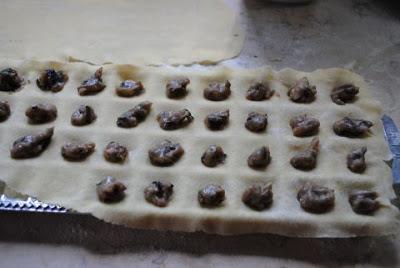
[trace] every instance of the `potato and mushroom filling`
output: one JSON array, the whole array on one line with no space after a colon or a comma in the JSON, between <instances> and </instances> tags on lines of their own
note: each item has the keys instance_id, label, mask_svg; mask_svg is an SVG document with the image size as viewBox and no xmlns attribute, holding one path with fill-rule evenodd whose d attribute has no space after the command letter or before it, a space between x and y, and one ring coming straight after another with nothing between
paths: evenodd
<instances>
[{"instance_id":1,"label":"potato and mushroom filling","mask_svg":"<svg viewBox=\"0 0 400 268\"><path fill-rule=\"evenodd\" d=\"M319 151L319 139L317 138L313 138L308 148L296 154L291 158L290 163L293 167L300 170L307 171L311 170L315 168L317 163L317 158Z\"/></svg>"},{"instance_id":2,"label":"potato and mushroom filling","mask_svg":"<svg viewBox=\"0 0 400 268\"><path fill-rule=\"evenodd\" d=\"M132 97L140 95L144 90L144 88L143 84L139 81L127 80L125 80L121 82L121 83L115 90L117 95L121 97Z\"/></svg>"},{"instance_id":3,"label":"potato and mushroom filling","mask_svg":"<svg viewBox=\"0 0 400 268\"><path fill-rule=\"evenodd\" d=\"M71 116L71 124L75 126L83 126L91 124L92 122L96 120L97 116L94 111L93 108L87 105L80 105L77 110L74 111Z\"/></svg>"},{"instance_id":4,"label":"potato and mushroom filling","mask_svg":"<svg viewBox=\"0 0 400 268\"><path fill-rule=\"evenodd\" d=\"M349 169L350 170L355 173L362 173L364 172L366 168L365 157L365 153L367 152L367 148L366 147L362 147L358 149L356 149L354 150L347 155L347 166Z\"/></svg>"},{"instance_id":5,"label":"potato and mushroom filling","mask_svg":"<svg viewBox=\"0 0 400 268\"><path fill-rule=\"evenodd\" d=\"M173 193L173 189L174 185L168 182L157 181L153 181L149 186L145 188L144 192L144 196L146 201L153 204L154 205L159 207L163 207L167 206L170 200Z\"/></svg>"},{"instance_id":6,"label":"potato and mushroom filling","mask_svg":"<svg viewBox=\"0 0 400 268\"><path fill-rule=\"evenodd\" d=\"M184 149L182 147L179 143L173 143L169 140L165 140L160 144L152 148L148 151L148 155L151 163L156 166L169 166L173 165L181 158L184 153Z\"/></svg>"},{"instance_id":7,"label":"potato and mushroom filling","mask_svg":"<svg viewBox=\"0 0 400 268\"><path fill-rule=\"evenodd\" d=\"M25 114L28 118L28 122L31 124L41 124L51 122L55 120L57 116L57 109L55 105L46 103L40 103L30 106L25 112Z\"/></svg>"},{"instance_id":8,"label":"potato and mushroom filling","mask_svg":"<svg viewBox=\"0 0 400 268\"><path fill-rule=\"evenodd\" d=\"M259 101L266 100L270 98L274 95L275 91L270 89L270 87L260 82L258 82L250 86L246 93L246 99L250 100L251 101Z\"/></svg>"},{"instance_id":9,"label":"potato and mushroom filling","mask_svg":"<svg viewBox=\"0 0 400 268\"><path fill-rule=\"evenodd\" d=\"M47 69L42 71L36 81L37 86L42 90L44 91L48 91L57 92L61 91L64 87L69 78L63 71L57 71L53 69Z\"/></svg>"},{"instance_id":10,"label":"potato and mushroom filling","mask_svg":"<svg viewBox=\"0 0 400 268\"><path fill-rule=\"evenodd\" d=\"M205 166L210 167L215 167L220 164L224 163L225 160L227 156L224 152L221 146L214 145L210 145L205 151L201 157L201 161Z\"/></svg>"},{"instance_id":11,"label":"potato and mushroom filling","mask_svg":"<svg viewBox=\"0 0 400 268\"><path fill-rule=\"evenodd\" d=\"M116 123L118 127L125 128L129 128L136 127L140 122L144 121L150 112L151 111L152 103L148 101L143 101L131 109L125 112L117 118L117 122Z\"/></svg>"},{"instance_id":12,"label":"potato and mushroom filling","mask_svg":"<svg viewBox=\"0 0 400 268\"><path fill-rule=\"evenodd\" d=\"M119 143L112 141L113 142L109 142L104 150L103 155L106 160L113 163L122 163L124 162L128 155L128 149L124 146L119 144Z\"/></svg>"},{"instance_id":13,"label":"potato and mushroom filling","mask_svg":"<svg viewBox=\"0 0 400 268\"><path fill-rule=\"evenodd\" d=\"M327 187L319 186L310 184L306 184L300 189L298 193L297 198L301 206L305 211L313 213L323 213L327 212L333 208L335 200L334 190Z\"/></svg>"},{"instance_id":14,"label":"potato and mushroom filling","mask_svg":"<svg viewBox=\"0 0 400 268\"><path fill-rule=\"evenodd\" d=\"M110 203L119 202L125 197L125 193L124 193L127 188L123 183L113 177L109 176L107 176L104 180L100 181L96 186L97 195L99 200L105 203Z\"/></svg>"},{"instance_id":15,"label":"potato and mushroom filling","mask_svg":"<svg viewBox=\"0 0 400 268\"><path fill-rule=\"evenodd\" d=\"M208 87L204 89L203 94L206 99L213 101L222 101L227 99L231 94L231 83L227 80L224 84L222 83L216 83L216 82L209 84L209 86Z\"/></svg>"},{"instance_id":16,"label":"potato and mushroom filling","mask_svg":"<svg viewBox=\"0 0 400 268\"><path fill-rule=\"evenodd\" d=\"M370 121L359 119L352 119L348 117L344 117L343 119L339 120L334 123L333 128L334 132L339 136L354 138L361 137L365 135L373 125L374 124Z\"/></svg>"},{"instance_id":17,"label":"potato and mushroom filling","mask_svg":"<svg viewBox=\"0 0 400 268\"><path fill-rule=\"evenodd\" d=\"M95 144L91 142L87 143L81 143L83 144L77 143L67 143L62 146L61 151L63 158L69 161L83 161L93 153L95 149Z\"/></svg>"},{"instance_id":18,"label":"potato and mushroom filling","mask_svg":"<svg viewBox=\"0 0 400 268\"><path fill-rule=\"evenodd\" d=\"M102 91L106 86L103 82L102 77L103 72L103 68L101 67L97 69L93 76L88 79L83 81L81 85L77 88L79 95L84 96L90 95L94 95Z\"/></svg>"},{"instance_id":19,"label":"potato and mushroom filling","mask_svg":"<svg viewBox=\"0 0 400 268\"><path fill-rule=\"evenodd\" d=\"M305 77L304 77L299 80L289 89L288 94L290 100L296 103L310 103L314 101L316 97L317 91L316 92L316 87L312 85L310 85L309 80Z\"/></svg>"},{"instance_id":20,"label":"potato and mushroom filling","mask_svg":"<svg viewBox=\"0 0 400 268\"><path fill-rule=\"evenodd\" d=\"M44 131L37 134L26 135L15 140L10 151L11 157L15 159L21 159L37 157L47 148L51 141L54 132L54 128L49 128Z\"/></svg>"},{"instance_id":21,"label":"potato and mushroom filling","mask_svg":"<svg viewBox=\"0 0 400 268\"><path fill-rule=\"evenodd\" d=\"M267 114L263 114L255 112L250 112L246 120L245 125L246 129L247 129L252 132L261 132L265 130L268 124L268 118Z\"/></svg>"},{"instance_id":22,"label":"potato and mushroom filling","mask_svg":"<svg viewBox=\"0 0 400 268\"><path fill-rule=\"evenodd\" d=\"M223 110L225 111L221 111L213 112L208 115L207 116L204 121L208 129L213 130L222 130L228 125L229 119L229 110Z\"/></svg>"},{"instance_id":23,"label":"potato and mushroom filling","mask_svg":"<svg viewBox=\"0 0 400 268\"><path fill-rule=\"evenodd\" d=\"M160 112L157 116L157 120L159 124L160 128L164 129L165 130L174 130L185 127L186 126L190 124L194 119L194 118L190 112L190 111L186 109L181 109L183 110L173 111L166 111Z\"/></svg>"},{"instance_id":24,"label":"potato and mushroom filling","mask_svg":"<svg viewBox=\"0 0 400 268\"><path fill-rule=\"evenodd\" d=\"M290 125L292 129L293 133L294 136L299 137L306 137L315 135L318 132L320 124L319 120L316 119L312 117L310 117L306 115L298 115L300 116L293 117L290 121Z\"/></svg>"},{"instance_id":25,"label":"potato and mushroom filling","mask_svg":"<svg viewBox=\"0 0 400 268\"><path fill-rule=\"evenodd\" d=\"M380 201L376 200L378 197L378 193L373 191L365 190L354 190L350 193L349 198L349 202L354 212L358 214L369 215L373 214L374 212L378 210L381 206Z\"/></svg>"},{"instance_id":26,"label":"potato and mushroom filling","mask_svg":"<svg viewBox=\"0 0 400 268\"><path fill-rule=\"evenodd\" d=\"M259 211L265 210L266 208L270 207L273 201L273 199L272 184L256 184L247 188L243 193L242 198L242 202L247 206L252 209Z\"/></svg>"},{"instance_id":27,"label":"potato and mushroom filling","mask_svg":"<svg viewBox=\"0 0 400 268\"><path fill-rule=\"evenodd\" d=\"M13 92L19 89L20 89L24 82L24 79L19 76L17 71L11 68L7 68L0 71L0 91Z\"/></svg>"},{"instance_id":28,"label":"potato and mushroom filling","mask_svg":"<svg viewBox=\"0 0 400 268\"><path fill-rule=\"evenodd\" d=\"M211 184L206 186L198 192L198 200L201 206L206 207L215 207L220 205L225 199L225 190L219 185L218 185Z\"/></svg>"},{"instance_id":29,"label":"potato and mushroom filling","mask_svg":"<svg viewBox=\"0 0 400 268\"><path fill-rule=\"evenodd\" d=\"M269 165L271 161L271 157L269 148L267 146L263 146L259 148L258 148L253 152L250 154L247 160L248 166L254 169L261 169L265 168Z\"/></svg>"},{"instance_id":30,"label":"potato and mushroom filling","mask_svg":"<svg viewBox=\"0 0 400 268\"><path fill-rule=\"evenodd\" d=\"M166 94L168 98L173 99L179 99L184 97L188 94L187 87L187 86L190 82L191 81L187 78L183 78L181 79L174 79L169 81L166 86Z\"/></svg>"},{"instance_id":31,"label":"potato and mushroom filling","mask_svg":"<svg viewBox=\"0 0 400 268\"><path fill-rule=\"evenodd\" d=\"M345 84L340 86L333 89L331 93L331 98L333 102L339 105L343 105L350 102L354 101L354 100L356 96L359 92L359 88L355 86L352 84Z\"/></svg>"},{"instance_id":32,"label":"potato and mushroom filling","mask_svg":"<svg viewBox=\"0 0 400 268\"><path fill-rule=\"evenodd\" d=\"M6 121L9 117L11 115L11 111L9 103L6 101L0 101L0 122Z\"/></svg>"}]
</instances>

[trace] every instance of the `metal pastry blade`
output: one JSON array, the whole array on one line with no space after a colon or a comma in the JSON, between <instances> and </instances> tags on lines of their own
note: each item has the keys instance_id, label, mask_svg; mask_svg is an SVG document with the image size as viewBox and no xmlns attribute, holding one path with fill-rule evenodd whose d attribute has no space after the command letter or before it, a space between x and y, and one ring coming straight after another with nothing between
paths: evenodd
<instances>
[{"instance_id":1,"label":"metal pastry blade","mask_svg":"<svg viewBox=\"0 0 400 268\"><path fill-rule=\"evenodd\" d=\"M57 205L50 205L42 202L34 198L30 197L29 197L25 200L10 198L3 194L1 195L0 196L0 210L26 211L43 212L60 213L64 213L69 211L67 209Z\"/></svg>"},{"instance_id":2,"label":"metal pastry blade","mask_svg":"<svg viewBox=\"0 0 400 268\"><path fill-rule=\"evenodd\" d=\"M396 206L400 208L400 134L398 129L393 120L389 116L385 115L382 118L384 129L385 137L389 145L390 150L393 154L392 163L391 167L392 167L393 182L393 186L397 199L393 201Z\"/></svg>"}]
</instances>

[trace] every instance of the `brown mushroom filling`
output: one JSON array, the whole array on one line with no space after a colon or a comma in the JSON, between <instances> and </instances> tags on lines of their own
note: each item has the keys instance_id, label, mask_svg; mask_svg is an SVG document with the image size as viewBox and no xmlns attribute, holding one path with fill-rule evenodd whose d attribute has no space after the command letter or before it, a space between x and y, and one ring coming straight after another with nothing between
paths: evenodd
<instances>
[{"instance_id":1,"label":"brown mushroom filling","mask_svg":"<svg viewBox=\"0 0 400 268\"><path fill-rule=\"evenodd\" d=\"M293 117L290 121L290 125L292 129L293 133L294 136L299 137L305 137L312 136L318 133L320 124L319 120L315 119L316 118L309 117L306 115L298 115L300 116Z\"/></svg>"},{"instance_id":2,"label":"brown mushroom filling","mask_svg":"<svg viewBox=\"0 0 400 268\"><path fill-rule=\"evenodd\" d=\"M18 74L17 71L11 68L7 68L0 71L0 91L13 92L19 89L22 85L24 81Z\"/></svg>"},{"instance_id":3,"label":"brown mushroom filling","mask_svg":"<svg viewBox=\"0 0 400 268\"><path fill-rule=\"evenodd\" d=\"M373 123L369 121L365 120L355 119L351 119L348 117L344 117L344 118L335 122L333 126L333 129L336 134L340 136L349 137L351 138L360 137L366 134L373 125Z\"/></svg>"},{"instance_id":4,"label":"brown mushroom filling","mask_svg":"<svg viewBox=\"0 0 400 268\"><path fill-rule=\"evenodd\" d=\"M43 71L42 71L36 81L37 86L42 90L45 91L59 92L63 89L65 85L68 80L68 75L64 74L63 71L57 71L53 69L47 69Z\"/></svg>"},{"instance_id":5,"label":"brown mushroom filling","mask_svg":"<svg viewBox=\"0 0 400 268\"><path fill-rule=\"evenodd\" d=\"M339 105L343 105L350 102L354 101L355 97L359 92L359 88L355 86L352 84L344 84L344 85L334 88L331 93L331 97L332 101Z\"/></svg>"},{"instance_id":6,"label":"brown mushroom filling","mask_svg":"<svg viewBox=\"0 0 400 268\"><path fill-rule=\"evenodd\" d=\"M225 160L227 155L224 152L222 148L222 147L216 145L212 145L208 147L201 157L201 161L205 166L210 167L214 167L220 164L224 163Z\"/></svg>"},{"instance_id":7,"label":"brown mushroom filling","mask_svg":"<svg viewBox=\"0 0 400 268\"><path fill-rule=\"evenodd\" d=\"M94 76L82 82L82 84L77 88L79 95L83 96L96 94L100 92L106 87L102 79L102 73L103 69L102 67L95 71Z\"/></svg>"},{"instance_id":8,"label":"brown mushroom filling","mask_svg":"<svg viewBox=\"0 0 400 268\"><path fill-rule=\"evenodd\" d=\"M248 166L254 169L261 169L265 168L269 165L271 161L271 157L269 149L267 146L261 146L263 147L257 149L252 153L250 155L247 160Z\"/></svg>"},{"instance_id":9,"label":"brown mushroom filling","mask_svg":"<svg viewBox=\"0 0 400 268\"><path fill-rule=\"evenodd\" d=\"M306 149L303 151L298 153L291 158L290 162L293 167L300 170L307 171L314 169L316 166L317 160L317 156L319 152L319 140L316 136L311 142L310 146Z\"/></svg>"},{"instance_id":10,"label":"brown mushroom filling","mask_svg":"<svg viewBox=\"0 0 400 268\"><path fill-rule=\"evenodd\" d=\"M215 207L220 205L225 199L225 190L220 186L211 184L206 186L198 192L198 200L201 206L206 207Z\"/></svg>"},{"instance_id":11,"label":"brown mushroom filling","mask_svg":"<svg viewBox=\"0 0 400 268\"><path fill-rule=\"evenodd\" d=\"M314 101L316 97L317 91L316 92L316 87L311 85L306 77L304 77L299 80L292 86L288 92L288 95L290 99L294 102L299 103L310 103Z\"/></svg>"},{"instance_id":12,"label":"brown mushroom filling","mask_svg":"<svg viewBox=\"0 0 400 268\"><path fill-rule=\"evenodd\" d=\"M0 101L0 122L3 122L8 119L11 113L11 110L9 105L7 101Z\"/></svg>"},{"instance_id":13,"label":"brown mushroom filling","mask_svg":"<svg viewBox=\"0 0 400 268\"><path fill-rule=\"evenodd\" d=\"M256 132L261 132L265 130L268 124L268 118L267 114L262 114L255 112L250 112L248 115L247 120L246 118L245 126L249 131Z\"/></svg>"},{"instance_id":14,"label":"brown mushroom filling","mask_svg":"<svg viewBox=\"0 0 400 268\"><path fill-rule=\"evenodd\" d=\"M355 173L362 173L364 172L366 168L365 157L365 153L367 152L367 148L365 147L361 147L361 148L354 150L350 153L347 156L347 166L349 169L350 170Z\"/></svg>"},{"instance_id":15,"label":"brown mushroom filling","mask_svg":"<svg viewBox=\"0 0 400 268\"><path fill-rule=\"evenodd\" d=\"M76 143L67 143L62 146L61 151L63 158L69 161L82 161L84 160L94 152L95 148L95 144L91 142L89 143L78 144Z\"/></svg>"},{"instance_id":16,"label":"brown mushroom filling","mask_svg":"<svg viewBox=\"0 0 400 268\"><path fill-rule=\"evenodd\" d=\"M86 105L82 105L78 107L78 109L73 112L71 116L71 124L75 126L82 126L91 124L92 122L96 120L97 117L94 111L90 106Z\"/></svg>"},{"instance_id":17,"label":"brown mushroom filling","mask_svg":"<svg viewBox=\"0 0 400 268\"><path fill-rule=\"evenodd\" d=\"M121 97L131 97L140 95L144 90L143 84L139 81L127 80L123 80L125 81L121 82L120 86L116 88L116 94Z\"/></svg>"},{"instance_id":18,"label":"brown mushroom filling","mask_svg":"<svg viewBox=\"0 0 400 268\"><path fill-rule=\"evenodd\" d=\"M246 97L248 100L255 101L260 101L265 100L270 98L274 95L275 91L270 89L270 88L262 83L258 82L250 86L246 93Z\"/></svg>"},{"instance_id":19,"label":"brown mushroom filling","mask_svg":"<svg viewBox=\"0 0 400 268\"><path fill-rule=\"evenodd\" d=\"M184 79L179 79L171 80L167 83L166 88L166 93L167 97L173 99L182 98L187 95L187 86L190 82L191 81L187 78L182 78Z\"/></svg>"},{"instance_id":20,"label":"brown mushroom filling","mask_svg":"<svg viewBox=\"0 0 400 268\"><path fill-rule=\"evenodd\" d=\"M209 84L209 87L205 88L203 94L206 99L213 101L221 101L225 100L230 96L231 92L230 88L231 86L230 82L228 80L224 83L226 84L218 83L213 83Z\"/></svg>"},{"instance_id":21,"label":"brown mushroom filling","mask_svg":"<svg viewBox=\"0 0 400 268\"><path fill-rule=\"evenodd\" d=\"M159 207L163 207L167 206L173 193L173 189L174 185L168 182L153 181L149 186L145 188L144 193L145 200Z\"/></svg>"},{"instance_id":22,"label":"brown mushroom filling","mask_svg":"<svg viewBox=\"0 0 400 268\"><path fill-rule=\"evenodd\" d=\"M128 149L124 146L123 146L116 142L113 141L108 143L104 150L103 155L106 160L110 162L117 163L123 163L127 157L128 155Z\"/></svg>"},{"instance_id":23,"label":"brown mushroom filling","mask_svg":"<svg viewBox=\"0 0 400 268\"><path fill-rule=\"evenodd\" d=\"M105 203L112 203L121 201L124 197L125 196L124 191L126 190L126 186L121 182L110 176L108 176L103 180L96 185L96 189L99 200Z\"/></svg>"},{"instance_id":24,"label":"brown mushroom filling","mask_svg":"<svg viewBox=\"0 0 400 268\"><path fill-rule=\"evenodd\" d=\"M224 110L226 111L219 111L211 113L205 118L205 125L211 130L223 130L227 125L229 121L229 110Z\"/></svg>"},{"instance_id":25,"label":"brown mushroom filling","mask_svg":"<svg viewBox=\"0 0 400 268\"><path fill-rule=\"evenodd\" d=\"M183 110L173 111L166 111L160 112L157 116L157 120L159 124L160 128L164 129L165 130L175 130L177 129L182 128L190 124L194 119L189 110L185 109L181 109Z\"/></svg>"},{"instance_id":26,"label":"brown mushroom filling","mask_svg":"<svg viewBox=\"0 0 400 268\"><path fill-rule=\"evenodd\" d=\"M51 141L54 132L54 128L49 128L45 130L45 131L35 135L29 135L21 137L15 140L10 151L11 157L15 159L21 159L32 158L38 156L47 148Z\"/></svg>"},{"instance_id":27,"label":"brown mushroom filling","mask_svg":"<svg viewBox=\"0 0 400 268\"><path fill-rule=\"evenodd\" d=\"M368 215L372 214L380 208L381 204L376 200L378 197L378 193L374 192L375 191L361 190L356 190L352 192L351 192L349 196L349 201L352 208L355 213L359 214Z\"/></svg>"},{"instance_id":28,"label":"brown mushroom filling","mask_svg":"<svg viewBox=\"0 0 400 268\"><path fill-rule=\"evenodd\" d=\"M55 120L57 116L57 107L52 104L35 104L37 105L33 105L30 107L25 111L25 115L28 117L30 125L31 124L39 124L51 122Z\"/></svg>"},{"instance_id":29,"label":"brown mushroom filling","mask_svg":"<svg viewBox=\"0 0 400 268\"><path fill-rule=\"evenodd\" d=\"M245 190L242 196L242 202L248 207L258 211L262 211L271 206L273 199L272 184L268 183L270 184L254 185L251 186Z\"/></svg>"},{"instance_id":30,"label":"brown mushroom filling","mask_svg":"<svg viewBox=\"0 0 400 268\"><path fill-rule=\"evenodd\" d=\"M150 112L152 104L152 103L148 101L145 101L140 103L133 108L127 111L118 117L116 123L118 127L125 128L129 128L136 127L140 122L144 121Z\"/></svg>"},{"instance_id":31,"label":"brown mushroom filling","mask_svg":"<svg viewBox=\"0 0 400 268\"><path fill-rule=\"evenodd\" d=\"M307 184L301 188L298 193L297 198L301 206L305 211L313 213L323 213L327 212L333 208L335 200L334 190L326 187Z\"/></svg>"},{"instance_id":32,"label":"brown mushroom filling","mask_svg":"<svg viewBox=\"0 0 400 268\"><path fill-rule=\"evenodd\" d=\"M165 141L149 150L148 153L150 161L153 165L158 166L170 166L176 163L181 157L184 153L184 149L182 147L179 143L172 143L171 141L165 140Z\"/></svg>"}]
</instances>

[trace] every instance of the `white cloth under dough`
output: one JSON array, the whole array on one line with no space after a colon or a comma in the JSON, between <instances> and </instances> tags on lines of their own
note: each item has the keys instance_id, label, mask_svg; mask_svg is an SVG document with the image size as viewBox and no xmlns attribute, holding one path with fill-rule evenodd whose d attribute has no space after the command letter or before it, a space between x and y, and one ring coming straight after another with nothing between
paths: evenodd
<instances>
[{"instance_id":1,"label":"white cloth under dough","mask_svg":"<svg viewBox=\"0 0 400 268\"><path fill-rule=\"evenodd\" d=\"M167 64L212 63L237 56L243 45L244 35L239 26L238 18L233 10L222 0L133 0L88 0L84 1L74 0L2 0L0 4L0 58L19 59L74 60L85 61L98 64L106 63Z\"/></svg>"}]
</instances>

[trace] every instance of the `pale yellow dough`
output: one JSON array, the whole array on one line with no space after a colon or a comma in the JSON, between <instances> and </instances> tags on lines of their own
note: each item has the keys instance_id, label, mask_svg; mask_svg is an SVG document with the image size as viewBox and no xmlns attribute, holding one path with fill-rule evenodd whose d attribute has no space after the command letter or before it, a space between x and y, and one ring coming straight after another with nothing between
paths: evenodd
<instances>
[{"instance_id":1,"label":"pale yellow dough","mask_svg":"<svg viewBox=\"0 0 400 268\"><path fill-rule=\"evenodd\" d=\"M90 0L86 1L72 0L55 1L51 0L30 1L16 0L5 0L1 2L0 15L0 57L12 59L40 59L65 61L78 60L101 64L108 62L116 63L155 64L172 64L213 63L236 56L240 51L243 45L244 35L239 26L238 18L233 10L222 0L136 0L132 1L126 0Z\"/></svg>"},{"instance_id":2,"label":"pale yellow dough","mask_svg":"<svg viewBox=\"0 0 400 268\"><path fill-rule=\"evenodd\" d=\"M0 162L1 178L13 189L36 197L45 202L56 203L83 213L90 213L103 220L132 227L187 231L202 231L221 234L234 234L256 232L266 232L292 236L329 237L340 237L389 234L397 231L399 226L399 211L388 202L394 195L391 185L391 169L382 161L389 155L382 131L380 103L370 98L367 85L361 77L344 69L327 69L306 73L289 69L275 71L267 67L249 70L220 67L192 69L186 68L172 68L138 67L127 65L104 65L104 81L107 86L99 95L82 97L77 94L77 86L98 68L81 63L27 62L8 61L0 63L0 68L15 67L25 79L30 81L22 90L12 94L0 92L0 100L6 100L10 103L12 114L8 120L0 124ZM311 138L298 138L293 136L288 121L293 116L305 113L318 118L321 123L319 135L321 145L317 168L309 172L294 170L289 163L291 156L310 142ZM300 208L296 196L298 189L308 181L335 189L336 201L334 209L329 213L318 215L307 213ZM11 144L17 138L30 133L36 133L50 126L55 126L55 135L49 147L40 157L26 160L12 160L9 155ZM240 201L244 188L256 182L273 182L274 202L270 209L260 212L249 209ZM175 166L163 168L151 166L146 152L166 138L182 144L185 154ZM348 202L348 192L353 189L371 189L379 192L382 208L373 216L355 215ZM371 120L374 124L368 137L360 139L351 139L335 136L331 127L334 121L344 116L349 116ZM98 202L95 189L96 184L109 174L127 185L126 197L121 203L109 205ZM175 184L173 197L167 208L158 208L146 202L143 196L143 190L148 184L157 179L167 180ZM190 109L195 119L188 127L173 131L161 130L156 121L156 115L162 110L176 110L184 108ZM64 70L70 78L64 89L58 93L46 93L37 88L35 81L40 70L50 67ZM145 99L153 102L153 108L147 119L135 128L125 129L116 127L116 117ZM33 126L28 124L24 112L28 106L38 102L50 102L58 107L58 117L54 123ZM310 104L295 104L287 99L288 86L305 75L317 88L317 100ZM96 142L96 152L81 164L64 161L59 152L63 143L72 142ZM197 191L209 183L220 184L225 188L227 198L222 207L212 209L201 208L197 201ZM340 106L333 103L329 95L332 88L343 83L353 83L361 88L356 103ZM227 79L232 82L232 94L228 100L220 102L211 102L203 98L203 89L212 81L222 82ZM351 173L346 166L346 156L349 151L360 146L367 146L367 171L362 175ZM265 144L271 149L272 161L265 171L256 171L248 168L246 160L251 151ZM129 147L129 160L124 164L112 164L103 159L102 152L108 141L116 141ZM188 96L181 100L166 99L165 86L168 79L187 76L191 81ZM226 163L215 168L206 168L200 161L201 154L211 143L222 146L227 155ZM94 124L84 127L75 127L70 124L70 115L81 104L87 104L93 107L98 116ZM277 92L269 101L251 102L245 99L245 92L251 84L262 80ZM230 123L226 130L215 132L206 129L203 120L208 113L230 108ZM122 98L115 95L115 87L124 79L141 80L145 87L145 93L135 98ZM252 111L267 113L270 118L266 133L257 134L249 132L244 126L247 114Z\"/></svg>"}]
</instances>

